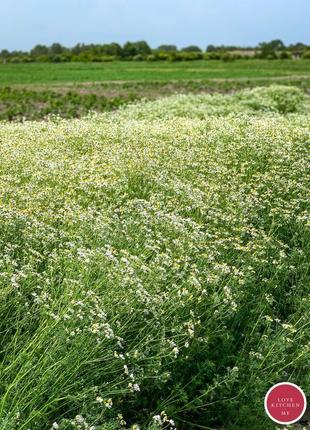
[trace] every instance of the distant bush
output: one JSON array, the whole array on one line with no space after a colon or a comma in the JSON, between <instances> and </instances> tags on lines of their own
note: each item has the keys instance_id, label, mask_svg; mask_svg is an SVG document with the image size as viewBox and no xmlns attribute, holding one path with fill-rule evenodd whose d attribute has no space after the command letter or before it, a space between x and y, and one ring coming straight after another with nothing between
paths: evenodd
<instances>
[{"instance_id":1,"label":"distant bush","mask_svg":"<svg viewBox=\"0 0 310 430\"><path fill-rule=\"evenodd\" d=\"M43 62L50 62L50 56L46 54L47 55L41 55L35 58L34 57L34 61Z\"/></svg>"},{"instance_id":2,"label":"distant bush","mask_svg":"<svg viewBox=\"0 0 310 430\"><path fill-rule=\"evenodd\" d=\"M174 52L170 53L169 57L168 58L169 61L172 62L181 61L182 59L181 55L178 53L172 53Z\"/></svg>"},{"instance_id":3,"label":"distant bush","mask_svg":"<svg viewBox=\"0 0 310 430\"><path fill-rule=\"evenodd\" d=\"M292 58L292 54L288 51L282 51L279 56L280 59L290 59Z\"/></svg>"},{"instance_id":4,"label":"distant bush","mask_svg":"<svg viewBox=\"0 0 310 430\"><path fill-rule=\"evenodd\" d=\"M303 55L303 59L310 59L310 50L306 51L305 51Z\"/></svg>"},{"instance_id":5,"label":"distant bush","mask_svg":"<svg viewBox=\"0 0 310 430\"><path fill-rule=\"evenodd\" d=\"M51 58L51 61L54 63L58 63L62 62L63 58L63 56L59 54L55 55L54 54Z\"/></svg>"},{"instance_id":6,"label":"distant bush","mask_svg":"<svg viewBox=\"0 0 310 430\"><path fill-rule=\"evenodd\" d=\"M203 53L201 52L188 51L184 51L179 53L181 60L186 61L190 61L199 60L203 59Z\"/></svg>"},{"instance_id":7,"label":"distant bush","mask_svg":"<svg viewBox=\"0 0 310 430\"><path fill-rule=\"evenodd\" d=\"M105 55L101 56L102 63L103 62L112 62L118 59L117 58L117 57L113 55Z\"/></svg>"},{"instance_id":8,"label":"distant bush","mask_svg":"<svg viewBox=\"0 0 310 430\"><path fill-rule=\"evenodd\" d=\"M11 57L10 60L11 63L19 63L23 62L23 61L22 57Z\"/></svg>"},{"instance_id":9,"label":"distant bush","mask_svg":"<svg viewBox=\"0 0 310 430\"><path fill-rule=\"evenodd\" d=\"M132 57L134 58L131 58L135 61L143 61L145 58L145 56L141 54L138 54Z\"/></svg>"},{"instance_id":10,"label":"distant bush","mask_svg":"<svg viewBox=\"0 0 310 430\"><path fill-rule=\"evenodd\" d=\"M225 53L221 55L221 60L225 62L232 62L236 59L234 55L229 53Z\"/></svg>"},{"instance_id":11,"label":"distant bush","mask_svg":"<svg viewBox=\"0 0 310 430\"><path fill-rule=\"evenodd\" d=\"M169 60L169 55L170 57L171 53L162 51L159 51L152 55L155 55L156 59L164 61Z\"/></svg>"},{"instance_id":12,"label":"distant bush","mask_svg":"<svg viewBox=\"0 0 310 430\"><path fill-rule=\"evenodd\" d=\"M265 56L261 57L269 60L272 60L277 59L277 56L275 52L271 52L269 53L264 57Z\"/></svg>"},{"instance_id":13,"label":"distant bush","mask_svg":"<svg viewBox=\"0 0 310 430\"><path fill-rule=\"evenodd\" d=\"M159 57L157 55L151 54L152 55L148 55L146 58L147 61L155 61L159 60Z\"/></svg>"},{"instance_id":14,"label":"distant bush","mask_svg":"<svg viewBox=\"0 0 310 430\"><path fill-rule=\"evenodd\" d=\"M220 60L221 58L221 53L219 52L214 52L212 51L208 53L209 59L212 60Z\"/></svg>"},{"instance_id":15,"label":"distant bush","mask_svg":"<svg viewBox=\"0 0 310 430\"><path fill-rule=\"evenodd\" d=\"M103 61L103 57L101 56L93 56L91 57L90 58L91 62L101 62Z\"/></svg>"}]
</instances>

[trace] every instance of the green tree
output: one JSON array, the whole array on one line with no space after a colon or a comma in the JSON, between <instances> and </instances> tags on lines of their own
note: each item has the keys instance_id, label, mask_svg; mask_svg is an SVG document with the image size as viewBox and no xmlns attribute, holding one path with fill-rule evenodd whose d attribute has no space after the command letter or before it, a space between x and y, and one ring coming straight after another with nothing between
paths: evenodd
<instances>
[{"instance_id":1,"label":"green tree","mask_svg":"<svg viewBox=\"0 0 310 430\"><path fill-rule=\"evenodd\" d=\"M102 52L107 55L121 57L123 53L123 50L121 46L117 43L113 43L115 42L108 44L106 44L102 45Z\"/></svg>"},{"instance_id":2,"label":"green tree","mask_svg":"<svg viewBox=\"0 0 310 430\"><path fill-rule=\"evenodd\" d=\"M131 58L139 54L145 56L146 56L152 53L151 49L147 43L148 42L143 41L140 41L136 42L126 42L123 48L123 56L126 58Z\"/></svg>"},{"instance_id":3,"label":"green tree","mask_svg":"<svg viewBox=\"0 0 310 430\"><path fill-rule=\"evenodd\" d=\"M49 50L48 50L50 54L55 55L63 53L65 50L65 48L59 43L53 43L49 48Z\"/></svg>"},{"instance_id":4,"label":"green tree","mask_svg":"<svg viewBox=\"0 0 310 430\"><path fill-rule=\"evenodd\" d=\"M213 52L217 50L217 47L211 44L207 46L206 51L207 52Z\"/></svg>"},{"instance_id":5,"label":"green tree","mask_svg":"<svg viewBox=\"0 0 310 430\"><path fill-rule=\"evenodd\" d=\"M30 52L31 55L36 57L39 56L43 55L47 55L49 51L47 46L39 44L38 44L32 48Z\"/></svg>"},{"instance_id":6,"label":"green tree","mask_svg":"<svg viewBox=\"0 0 310 430\"><path fill-rule=\"evenodd\" d=\"M194 45L190 45L190 46L185 47L181 49L181 51L186 52L202 52L201 48L198 48L200 47Z\"/></svg>"},{"instance_id":7,"label":"green tree","mask_svg":"<svg viewBox=\"0 0 310 430\"><path fill-rule=\"evenodd\" d=\"M157 49L158 51L167 52L177 52L177 48L176 45L167 45L163 44L165 45L160 45Z\"/></svg>"},{"instance_id":8,"label":"green tree","mask_svg":"<svg viewBox=\"0 0 310 430\"><path fill-rule=\"evenodd\" d=\"M5 58L6 58L10 56L10 52L6 49L2 49L0 53L0 57Z\"/></svg>"},{"instance_id":9,"label":"green tree","mask_svg":"<svg viewBox=\"0 0 310 430\"><path fill-rule=\"evenodd\" d=\"M286 48L284 43L279 39L276 39L269 42L264 42L259 44L259 48L261 52L260 56L262 57L260 58L277 58L277 52L284 50Z\"/></svg>"}]
</instances>

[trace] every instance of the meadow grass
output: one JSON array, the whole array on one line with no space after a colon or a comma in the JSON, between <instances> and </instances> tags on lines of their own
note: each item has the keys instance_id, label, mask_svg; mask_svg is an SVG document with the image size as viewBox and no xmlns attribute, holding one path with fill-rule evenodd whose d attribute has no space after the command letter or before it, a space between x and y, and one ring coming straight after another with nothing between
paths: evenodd
<instances>
[{"instance_id":1,"label":"meadow grass","mask_svg":"<svg viewBox=\"0 0 310 430\"><path fill-rule=\"evenodd\" d=\"M277 428L264 414L263 397L272 384L285 380L300 384L306 393L310 393L309 294L310 243L309 226L309 186L310 98L298 88L274 86L241 91L232 95L179 95L151 102L141 102L112 113L94 115L78 120L51 119L45 122L5 123L0 124L0 220L0 283L0 430L60 430L173 429L273 429Z\"/></svg>"},{"instance_id":2,"label":"meadow grass","mask_svg":"<svg viewBox=\"0 0 310 430\"><path fill-rule=\"evenodd\" d=\"M174 62L152 62L118 61L107 63L62 63L58 64L44 63L16 64L9 63L0 65L0 85L31 84L59 84L73 82L128 81L159 81L215 79L256 79L260 78L271 79L277 77L299 77L310 78L310 60L267 60L247 59L227 63L218 60L206 61Z\"/></svg>"}]
</instances>

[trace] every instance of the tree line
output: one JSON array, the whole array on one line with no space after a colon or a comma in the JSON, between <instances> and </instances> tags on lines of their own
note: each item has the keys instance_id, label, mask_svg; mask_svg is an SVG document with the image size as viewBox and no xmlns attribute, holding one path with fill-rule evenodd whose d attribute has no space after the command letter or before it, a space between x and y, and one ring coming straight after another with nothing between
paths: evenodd
<instances>
[{"instance_id":1,"label":"tree line","mask_svg":"<svg viewBox=\"0 0 310 430\"><path fill-rule=\"evenodd\" d=\"M161 60L172 61L209 60L215 60L232 61L236 59L247 58L275 59L306 58L310 59L310 46L300 43L292 44L287 46L279 39L268 42L264 42L255 47L221 46L210 45L203 51L199 46L193 45L178 49L176 45L165 44L159 46L155 49L151 48L146 41L127 42L123 45L114 42L106 44L78 44L71 48L63 46L59 43L54 43L50 46L39 44L35 46L29 51L10 51L4 48L0 52L0 61L5 62L100 62L119 60L132 61L156 61Z\"/></svg>"}]
</instances>

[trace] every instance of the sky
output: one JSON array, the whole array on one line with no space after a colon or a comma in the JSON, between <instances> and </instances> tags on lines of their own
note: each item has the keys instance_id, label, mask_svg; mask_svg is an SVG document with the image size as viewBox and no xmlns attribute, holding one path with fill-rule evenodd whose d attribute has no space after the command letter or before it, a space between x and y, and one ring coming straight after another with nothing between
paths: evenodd
<instances>
[{"instance_id":1,"label":"sky","mask_svg":"<svg viewBox=\"0 0 310 430\"><path fill-rule=\"evenodd\" d=\"M310 0L136 0L0 0L0 49L28 50L38 43L49 45L56 41L69 47L79 42L90 43L103 43L145 40L154 48L161 44L176 44L179 48L194 44L204 48L211 43L217 45L224 44L246 46L256 45L260 42L280 38L287 44L299 42L310 44Z\"/></svg>"}]
</instances>

